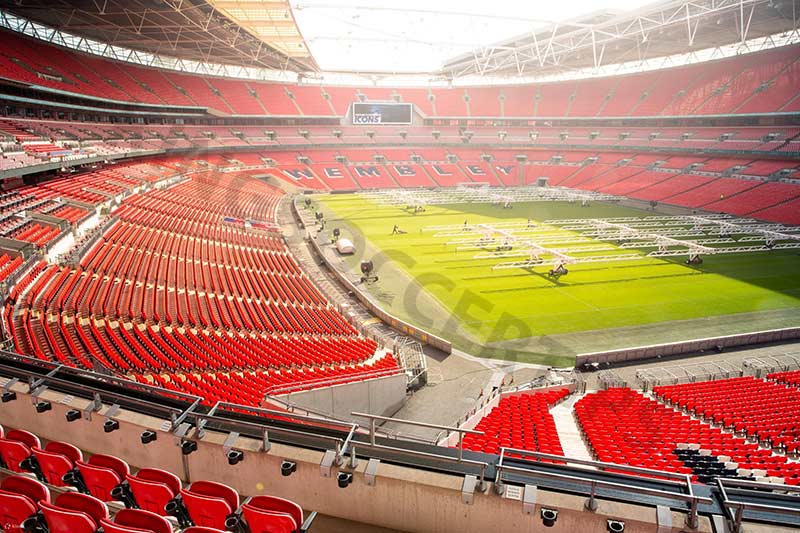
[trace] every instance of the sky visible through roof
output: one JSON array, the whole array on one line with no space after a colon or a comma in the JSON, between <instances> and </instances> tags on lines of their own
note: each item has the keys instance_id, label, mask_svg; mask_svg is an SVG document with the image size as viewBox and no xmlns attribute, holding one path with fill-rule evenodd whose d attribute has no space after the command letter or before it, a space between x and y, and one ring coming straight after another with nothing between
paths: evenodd
<instances>
[{"instance_id":1,"label":"sky visible through roof","mask_svg":"<svg viewBox=\"0 0 800 533\"><path fill-rule=\"evenodd\" d=\"M594 12L611 10L622 13L650 3L639 0L571 0L564 2L543 0L290 0L294 16L312 54L323 71L390 72L430 72L438 70L446 60L475 49L521 35L532 30Z\"/></svg>"}]
</instances>

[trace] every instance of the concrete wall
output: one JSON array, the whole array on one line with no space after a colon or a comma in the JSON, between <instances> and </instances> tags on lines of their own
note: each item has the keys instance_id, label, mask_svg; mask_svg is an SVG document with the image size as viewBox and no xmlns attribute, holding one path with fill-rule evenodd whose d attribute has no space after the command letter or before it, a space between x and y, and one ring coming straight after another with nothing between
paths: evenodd
<instances>
[{"instance_id":1,"label":"concrete wall","mask_svg":"<svg viewBox=\"0 0 800 533\"><path fill-rule=\"evenodd\" d=\"M576 357L576 367L590 363L619 363L629 361L651 359L663 356L689 354L714 349L718 347L726 348L790 340L800 338L800 328L783 328L785 329L772 330L733 335L638 347L582 354Z\"/></svg>"},{"instance_id":2,"label":"concrete wall","mask_svg":"<svg viewBox=\"0 0 800 533\"><path fill-rule=\"evenodd\" d=\"M367 292L362 291L360 287L353 284L335 265L331 263L323 248L315 237L311 236L309 241L316 255L328 266L329 270L346 289L354 294L357 299L373 314L390 327L425 344L432 346L448 354L452 352L452 344L447 340L430 333L386 312ZM292 201L292 208L297 218L301 218L296 203Z\"/></svg>"},{"instance_id":3,"label":"concrete wall","mask_svg":"<svg viewBox=\"0 0 800 533\"><path fill-rule=\"evenodd\" d=\"M305 509L345 519L402 531L418 531L432 533L467 532L531 532L543 530L539 512L542 507L559 510L558 522L548 532L605 531L607 518L624 520L627 533L684 531L685 514L671 512L672 527L658 528L655 507L600 500L597 512L584 511L584 497L538 489L532 514L524 513L522 502L507 491L506 496L498 496L489 483L486 493L476 492L472 504L462 502L462 477L382 463L378 468L375 486L368 485L364 473L367 462L362 459L355 469L353 483L345 489L338 488L335 477L338 469L334 466L331 477L322 477L319 465L324 452L272 443L269 453L259 451L260 442L240 437L233 446L245 452L244 461L236 466L228 465L222 446L226 435L209 431L194 454L182 457L174 437L160 430L163 420L124 411L119 414L120 429L110 434L103 434L104 417L95 414L91 421L66 422L64 415L69 408L83 408L87 401L67 398L52 391L45 391L40 398L52 401L52 411L37 415L30 399L25 393L27 386L17 384L18 400L0 405L0 423L7 428L25 428L43 438L70 442L91 453L108 453L122 458L134 467L156 467L174 472L186 481L205 479L226 483L245 495L268 494L279 495L297 502ZM280 476L280 462L285 458L298 462L297 471L289 477ZM138 437L144 429L156 429L158 440L143 446ZM701 516L699 532L711 532L710 522Z\"/></svg>"},{"instance_id":4,"label":"concrete wall","mask_svg":"<svg viewBox=\"0 0 800 533\"><path fill-rule=\"evenodd\" d=\"M395 375L348 383L317 389L286 394L276 398L290 405L295 405L313 412L323 413L338 419L348 420L352 419L351 413L355 411L384 416L390 416L397 412L404 403L406 396L406 374Z\"/></svg>"}]
</instances>

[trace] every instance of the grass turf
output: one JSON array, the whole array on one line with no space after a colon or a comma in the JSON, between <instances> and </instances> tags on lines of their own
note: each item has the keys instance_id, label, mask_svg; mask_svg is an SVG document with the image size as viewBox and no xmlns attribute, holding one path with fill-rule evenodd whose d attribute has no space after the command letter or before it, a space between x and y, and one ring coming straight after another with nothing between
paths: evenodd
<instances>
[{"instance_id":1,"label":"grass turf","mask_svg":"<svg viewBox=\"0 0 800 533\"><path fill-rule=\"evenodd\" d=\"M492 270L493 264L510 259L473 259L477 251L458 251L422 228L435 225L511 221L632 216L646 216L650 213L629 208L597 203L585 209L575 204L541 202L516 205L508 211L488 204L428 206L424 213L412 214L399 207L383 207L354 195L323 195L315 197L325 212L329 228L339 227L357 243L357 248L373 257L382 279L370 289L391 311L449 339L460 329L479 343L492 343L530 337L615 328L800 307L800 259L796 251L709 256L701 266L684 265L685 257L622 262L569 265L569 274L556 280L547 276L548 265L532 269ZM443 325L436 315L444 312L453 317ZM432 304L416 293L422 289L436 301ZM390 235L395 223L407 234ZM346 260L355 269L361 255Z\"/></svg>"}]
</instances>

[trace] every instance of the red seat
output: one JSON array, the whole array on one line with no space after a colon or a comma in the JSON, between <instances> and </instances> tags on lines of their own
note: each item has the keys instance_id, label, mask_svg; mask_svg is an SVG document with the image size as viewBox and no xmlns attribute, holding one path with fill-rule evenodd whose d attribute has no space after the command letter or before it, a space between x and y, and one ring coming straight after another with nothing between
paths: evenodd
<instances>
[{"instance_id":1,"label":"red seat","mask_svg":"<svg viewBox=\"0 0 800 533\"><path fill-rule=\"evenodd\" d=\"M28 497L34 502L42 501L50 502L50 492L47 486L30 477L20 476L9 476L0 483L0 490L23 495Z\"/></svg>"},{"instance_id":2,"label":"red seat","mask_svg":"<svg viewBox=\"0 0 800 533\"><path fill-rule=\"evenodd\" d=\"M251 533L291 533L297 530L298 526L292 516L287 513L258 509L247 506L243 506L243 515L246 522Z\"/></svg>"},{"instance_id":3,"label":"red seat","mask_svg":"<svg viewBox=\"0 0 800 533\"><path fill-rule=\"evenodd\" d=\"M226 485L209 481L195 481L190 488L181 490L182 501L190 518L194 525L225 529L225 519L239 507L238 493Z\"/></svg>"},{"instance_id":4,"label":"red seat","mask_svg":"<svg viewBox=\"0 0 800 533\"><path fill-rule=\"evenodd\" d=\"M242 514L252 533L290 533L299 529L303 523L303 512L299 505L289 500L272 496L254 496L242 506Z\"/></svg>"},{"instance_id":5,"label":"red seat","mask_svg":"<svg viewBox=\"0 0 800 533\"><path fill-rule=\"evenodd\" d=\"M47 526L49 533L95 533L97 528L96 524L90 516L82 512L64 509L54 505L44 502L40 502L39 505L44 520Z\"/></svg>"},{"instance_id":6,"label":"red seat","mask_svg":"<svg viewBox=\"0 0 800 533\"><path fill-rule=\"evenodd\" d=\"M31 448L40 446L39 438L29 432L21 430L12 430L6 433L5 438L0 438L0 457L8 469L14 472L21 472L20 463L25 459L31 455Z\"/></svg>"},{"instance_id":7,"label":"red seat","mask_svg":"<svg viewBox=\"0 0 800 533\"><path fill-rule=\"evenodd\" d=\"M96 525L103 519L108 517L108 509L104 502L93 496L75 492L65 492L58 496L55 501L55 506L64 509L83 513L89 516Z\"/></svg>"},{"instance_id":8,"label":"red seat","mask_svg":"<svg viewBox=\"0 0 800 533\"><path fill-rule=\"evenodd\" d=\"M131 493L139 508L161 515L166 515L165 507L168 502L181 492L182 485L180 479L172 473L163 470L147 468L142 468L134 475L127 475L126 479Z\"/></svg>"},{"instance_id":9,"label":"red seat","mask_svg":"<svg viewBox=\"0 0 800 533\"><path fill-rule=\"evenodd\" d=\"M43 501L38 502L44 520L50 533L95 533L101 521L108 518L108 510L104 503L98 499L88 495L74 492L65 492L58 497L54 505Z\"/></svg>"},{"instance_id":10,"label":"red seat","mask_svg":"<svg viewBox=\"0 0 800 533\"><path fill-rule=\"evenodd\" d=\"M76 468L79 471L86 488L90 494L104 501L109 501L113 500L112 491L125 477L129 472L128 465L123 461L113 456L97 454L90 457L88 462L80 461L76 461Z\"/></svg>"},{"instance_id":11,"label":"red seat","mask_svg":"<svg viewBox=\"0 0 800 533\"><path fill-rule=\"evenodd\" d=\"M113 522L107 519L100 520L104 533L172 533L172 526L166 519L154 513L145 510L127 509L123 509L118 512L115 517Z\"/></svg>"},{"instance_id":12,"label":"red seat","mask_svg":"<svg viewBox=\"0 0 800 533\"><path fill-rule=\"evenodd\" d=\"M66 443L54 441L47 444L44 450L34 447L32 451L33 456L36 460L39 470L47 483L57 486L64 486L63 476L73 468L76 462L83 459L81 451L76 447Z\"/></svg>"},{"instance_id":13,"label":"red seat","mask_svg":"<svg viewBox=\"0 0 800 533\"><path fill-rule=\"evenodd\" d=\"M225 531L218 529L209 527L195 526L191 526L183 531L183 533L226 533Z\"/></svg>"},{"instance_id":14,"label":"red seat","mask_svg":"<svg viewBox=\"0 0 800 533\"><path fill-rule=\"evenodd\" d=\"M36 514L37 507L33 500L25 495L0 489L0 520L5 531L15 531L28 518Z\"/></svg>"}]
</instances>

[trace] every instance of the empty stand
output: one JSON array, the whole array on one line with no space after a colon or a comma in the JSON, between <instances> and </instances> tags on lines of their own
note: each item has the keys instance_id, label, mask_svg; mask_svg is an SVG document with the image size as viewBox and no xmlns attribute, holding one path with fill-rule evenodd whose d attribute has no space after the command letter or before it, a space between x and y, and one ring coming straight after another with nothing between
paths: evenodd
<instances>
[{"instance_id":1,"label":"empty stand","mask_svg":"<svg viewBox=\"0 0 800 533\"><path fill-rule=\"evenodd\" d=\"M544 392L537 392L507 396L500 399L499 404L487 415L480 420L474 429L483 432L484 435L465 434L463 445L465 449L490 453L499 453L501 447L512 448L564 456L553 419L549 412L549 408L566 397L570 393L565 389L556 389Z\"/></svg>"},{"instance_id":2,"label":"empty stand","mask_svg":"<svg viewBox=\"0 0 800 533\"><path fill-rule=\"evenodd\" d=\"M414 103L426 116L481 117L549 117L640 116L771 112L796 110L800 103L794 81L800 71L796 45L697 64L623 76L551 83L536 85L435 89L319 87L204 77L135 66L64 49L11 32L4 32L7 52L0 57L6 75L15 80L99 98L176 106L204 106L225 114L258 115L279 115L344 116L350 103L364 99L368 101L401 101Z\"/></svg>"},{"instance_id":3,"label":"empty stand","mask_svg":"<svg viewBox=\"0 0 800 533\"><path fill-rule=\"evenodd\" d=\"M774 448L796 450L800 442L800 390L777 382L746 376L746 377L669 386L654 387L653 393L667 403L692 413L711 423L757 438L760 442L768 444Z\"/></svg>"},{"instance_id":4,"label":"empty stand","mask_svg":"<svg viewBox=\"0 0 800 533\"><path fill-rule=\"evenodd\" d=\"M269 390L306 383L308 389L336 382L366 379L400 372L392 354L378 353L376 342L357 336L354 328L330 306L293 259L275 229L275 209L280 196L278 190L245 174L203 172L169 189L129 197L116 212L118 220L109 227L76 268L52 266L42 269L24 300L16 302L19 309L13 335L18 351L67 365L92 369L97 365L175 390L216 389L207 396L257 406ZM84 478L94 474L96 496L107 500L113 487L126 477L126 472L101 470L91 463L75 465ZM254 377L247 387L243 386L245 372ZM224 374L233 369L240 373Z\"/></svg>"},{"instance_id":5,"label":"empty stand","mask_svg":"<svg viewBox=\"0 0 800 533\"><path fill-rule=\"evenodd\" d=\"M773 454L771 450L763 448L669 407L630 389L614 388L588 394L575 404L575 415L596 458L601 461L687 474L697 481L710 483L718 477L742 477L746 478L771 477L781 478L787 483L796 484L800 475L800 464L789 462L785 456Z\"/></svg>"}]
</instances>

